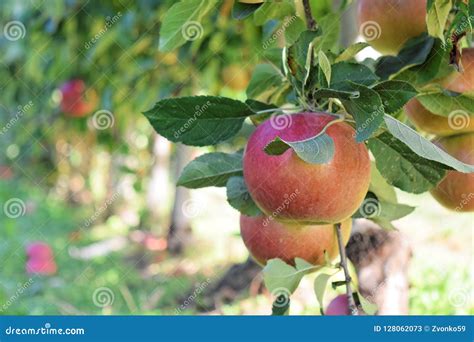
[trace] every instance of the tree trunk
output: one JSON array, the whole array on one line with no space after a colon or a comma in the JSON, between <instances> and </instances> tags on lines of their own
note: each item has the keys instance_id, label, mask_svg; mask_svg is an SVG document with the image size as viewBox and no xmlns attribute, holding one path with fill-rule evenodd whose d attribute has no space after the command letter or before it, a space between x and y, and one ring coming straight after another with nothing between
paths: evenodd
<instances>
[{"instance_id":1,"label":"tree trunk","mask_svg":"<svg viewBox=\"0 0 474 342\"><path fill-rule=\"evenodd\" d=\"M192 203L187 203L190 199L189 192L185 187L177 187L176 189L174 202L172 211L171 220L168 236L168 248L169 252L175 255L182 254L186 246L190 243L191 237L191 230L189 218L185 210L183 211L188 204L192 206ZM192 153L192 149L184 145L178 144L176 147L176 156L175 160L176 164L175 171L175 175L179 175L186 164L190 161Z\"/></svg>"},{"instance_id":2,"label":"tree trunk","mask_svg":"<svg viewBox=\"0 0 474 342\"><path fill-rule=\"evenodd\" d=\"M202 295L202 299L197 309L204 312L207 311L212 311L218 308L224 304L230 303L237 299L242 293L248 290L255 295L260 292L263 285L263 279L261 275L262 268L249 256L246 261L242 263L232 265L224 274L221 278L213 282L214 286L207 288Z\"/></svg>"},{"instance_id":3,"label":"tree trunk","mask_svg":"<svg viewBox=\"0 0 474 342\"><path fill-rule=\"evenodd\" d=\"M161 225L168 225L170 219L169 214L169 197L171 192L169 172L170 166L170 155L171 145L169 141L160 135L154 134L154 141L153 148L154 162L151 170L150 181L147 194L147 206L153 220L159 220Z\"/></svg>"},{"instance_id":4,"label":"tree trunk","mask_svg":"<svg viewBox=\"0 0 474 342\"><path fill-rule=\"evenodd\" d=\"M409 287L408 268L412 253L411 249L407 241L400 232L384 230L371 221L363 219L354 220L352 236L346 248L346 252L348 257L354 265L357 273L360 293L367 299L378 306L378 315L408 315Z\"/></svg>"}]
</instances>

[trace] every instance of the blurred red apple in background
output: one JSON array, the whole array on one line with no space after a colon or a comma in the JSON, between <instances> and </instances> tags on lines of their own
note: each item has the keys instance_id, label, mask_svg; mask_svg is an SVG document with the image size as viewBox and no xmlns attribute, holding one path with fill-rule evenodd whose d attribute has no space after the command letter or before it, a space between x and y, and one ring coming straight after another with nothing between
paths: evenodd
<instances>
[{"instance_id":1,"label":"blurred red apple in background","mask_svg":"<svg viewBox=\"0 0 474 342\"><path fill-rule=\"evenodd\" d=\"M26 266L27 273L34 274L38 274L51 275L56 273L57 267L54 258L53 252L51 248L47 243L41 242L34 242L29 244L26 248L26 253L28 258Z\"/></svg>"},{"instance_id":2,"label":"blurred red apple in background","mask_svg":"<svg viewBox=\"0 0 474 342\"><path fill-rule=\"evenodd\" d=\"M83 117L93 112L97 105L98 101L97 95L94 90L86 88L85 82L79 79L74 79L63 84L60 88L61 96L62 94L60 107L63 112L72 117Z\"/></svg>"},{"instance_id":3,"label":"blurred red apple in background","mask_svg":"<svg viewBox=\"0 0 474 342\"><path fill-rule=\"evenodd\" d=\"M406 41L419 35L426 31L426 14L427 0L359 0L357 10L359 28L359 32L368 43L382 54L392 55L396 55L402 47Z\"/></svg>"},{"instance_id":4,"label":"blurred red apple in background","mask_svg":"<svg viewBox=\"0 0 474 342\"><path fill-rule=\"evenodd\" d=\"M11 179L13 176L13 172L10 166L0 165L0 179L7 180Z\"/></svg>"}]
</instances>

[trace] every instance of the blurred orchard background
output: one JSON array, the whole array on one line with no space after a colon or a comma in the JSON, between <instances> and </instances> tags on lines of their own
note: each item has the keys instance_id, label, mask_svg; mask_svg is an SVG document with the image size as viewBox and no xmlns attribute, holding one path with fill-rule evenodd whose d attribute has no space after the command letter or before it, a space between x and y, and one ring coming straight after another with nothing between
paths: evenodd
<instances>
[{"instance_id":1,"label":"blurred orchard background","mask_svg":"<svg viewBox=\"0 0 474 342\"><path fill-rule=\"evenodd\" d=\"M232 18L232 1L218 2L218 9L178 34L189 42L169 53L159 50L159 29L165 13L176 1L144 0L85 1L77 0L3 0L0 11L0 313L20 315L37 314L270 314L272 298L262 285L261 275L255 273L251 282L238 291L218 291L221 278L232 266L246 261L248 254L239 236L238 213L227 204L225 190L217 188L190 191L174 185L186 162L211 149L178 146L155 134L142 112L152 107L155 102L166 97L206 94L246 99L246 89L256 65L265 61L279 59L283 20L276 20L259 27L251 20L239 21ZM399 192L400 201L417 207L415 212L395 223L412 247L413 253L409 271L410 314L473 314L473 215L449 212L428 195L412 195ZM333 0L312 1L315 17L325 23L335 44L346 46L359 39L352 5L342 17L333 13ZM293 297L292 314L319 314L309 276ZM67 114L67 89L81 93L83 113ZM238 137L218 147L218 151L226 151L231 147L243 147L252 125L248 122ZM47 272L35 272L35 253L52 260ZM375 50L365 49L357 58L377 58ZM337 291L330 290L329 300Z\"/></svg>"}]
</instances>

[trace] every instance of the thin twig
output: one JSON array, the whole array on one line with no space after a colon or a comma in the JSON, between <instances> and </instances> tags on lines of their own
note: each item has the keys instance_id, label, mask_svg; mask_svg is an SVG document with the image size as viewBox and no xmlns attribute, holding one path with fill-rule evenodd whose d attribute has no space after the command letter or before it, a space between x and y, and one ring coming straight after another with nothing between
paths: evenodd
<instances>
[{"instance_id":1,"label":"thin twig","mask_svg":"<svg viewBox=\"0 0 474 342\"><path fill-rule=\"evenodd\" d=\"M304 11L307 23L307 28L312 31L316 31L317 27L317 25L316 21L312 15L311 8L309 1L310 0L302 0L304 9Z\"/></svg>"},{"instance_id":2,"label":"thin twig","mask_svg":"<svg viewBox=\"0 0 474 342\"><path fill-rule=\"evenodd\" d=\"M340 255L341 260L340 264L343 269L345 277L346 289L346 293L348 301L349 310L352 315L358 315L358 311L355 302L352 292L351 283L351 278L348 270L345 249L341 232L341 224L337 223L335 226L337 236Z\"/></svg>"}]
</instances>

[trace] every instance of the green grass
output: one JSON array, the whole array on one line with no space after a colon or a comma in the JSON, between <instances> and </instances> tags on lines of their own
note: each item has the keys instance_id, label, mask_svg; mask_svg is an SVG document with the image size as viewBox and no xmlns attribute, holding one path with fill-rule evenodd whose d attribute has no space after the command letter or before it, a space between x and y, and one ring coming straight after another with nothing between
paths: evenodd
<instances>
[{"instance_id":1,"label":"green grass","mask_svg":"<svg viewBox=\"0 0 474 342\"><path fill-rule=\"evenodd\" d=\"M195 242L183 258L172 258L163 251L158 252L147 250L135 243L130 242L121 250L86 260L80 260L71 256L71 248L84 247L115 236L125 236L133 229L125 224L116 216L103 222L98 220L90 227L80 230L93 212L93 208L77 207L60 201L37 187L15 181L0 183L0 201L2 205L13 196L25 202L26 214L18 218L11 218L0 214L0 259L2 263L0 274L0 314L26 315L63 314L176 314L176 309L180 308L178 314L196 314L192 306L185 303L202 300L198 295L196 299L188 297L195 288L210 279L211 285L231 263L245 259L245 249L238 236L237 214L227 208L222 194L218 192L194 192L193 196L206 197L212 211L205 211L196 219L194 227ZM472 260L465 259L473 250L469 238L473 234L467 230L460 231L455 220L440 228L436 228L435 210L422 209L399 223L404 234L413 237L414 255L410 270L410 314L473 314L471 273ZM36 240L46 241L53 247L59 272L53 277L29 276L25 270L25 245ZM223 306L217 313L228 314L269 314L271 309L271 298L266 294L249 297L245 292L238 301ZM292 314L318 314L319 309L312 292L312 277L306 277L293 299ZM424 218L427 226L412 232L412 224ZM102 298L94 295L101 288L106 288ZM104 307L100 306L100 298L113 304ZM327 300L337 293L329 290ZM222 202L222 210L214 209ZM415 198L421 202L426 199Z\"/></svg>"}]
</instances>

